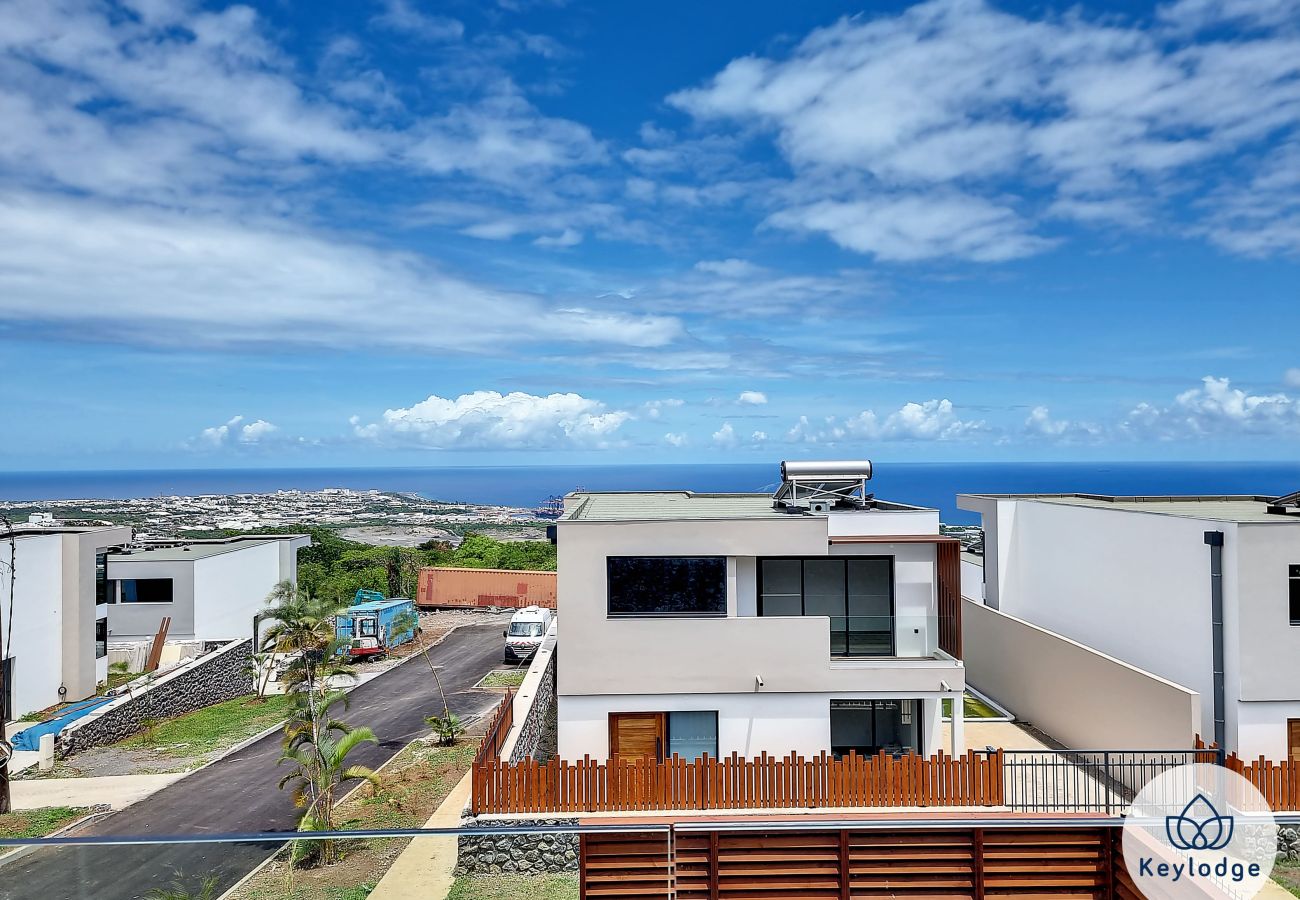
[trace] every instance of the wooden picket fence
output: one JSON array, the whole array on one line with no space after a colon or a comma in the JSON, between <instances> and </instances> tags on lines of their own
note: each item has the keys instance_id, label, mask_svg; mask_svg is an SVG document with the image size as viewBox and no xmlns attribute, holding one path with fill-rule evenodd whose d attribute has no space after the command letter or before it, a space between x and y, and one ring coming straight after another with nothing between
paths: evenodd
<instances>
[{"instance_id":1,"label":"wooden picket fence","mask_svg":"<svg viewBox=\"0 0 1300 900\"><path fill-rule=\"evenodd\" d=\"M1231 753L1225 760L1225 766L1243 777L1259 790L1273 811L1291 811L1300 810L1300 763L1289 761L1278 764L1268 761L1262 756L1251 762L1246 762Z\"/></svg>"},{"instance_id":2,"label":"wooden picket fence","mask_svg":"<svg viewBox=\"0 0 1300 900\"><path fill-rule=\"evenodd\" d=\"M499 758L500 750L513 724L513 707L514 693L512 689L507 688L505 696L489 718L486 732L475 757L474 766Z\"/></svg>"},{"instance_id":3,"label":"wooden picket fence","mask_svg":"<svg viewBox=\"0 0 1300 900\"><path fill-rule=\"evenodd\" d=\"M471 807L475 814L607 812L681 809L696 810L864 807L999 806L1003 801L1003 753L970 752L964 756L860 756L853 754L837 759L825 753L813 758L791 755L779 759L765 754L755 759L705 757L689 761L675 756L670 760L592 760L506 763L494 758L480 759L473 764Z\"/></svg>"}]
</instances>

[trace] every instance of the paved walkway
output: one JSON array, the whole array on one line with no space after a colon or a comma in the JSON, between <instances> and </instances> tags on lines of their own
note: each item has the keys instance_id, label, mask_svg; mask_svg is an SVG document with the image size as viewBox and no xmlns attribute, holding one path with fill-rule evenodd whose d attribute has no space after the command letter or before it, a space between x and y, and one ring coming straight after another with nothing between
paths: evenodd
<instances>
[{"instance_id":1,"label":"paved walkway","mask_svg":"<svg viewBox=\"0 0 1300 900\"><path fill-rule=\"evenodd\" d=\"M963 729L963 736L968 749L982 750L988 746L1011 750L1048 750L1053 749L1032 733L1014 722L990 722L966 718ZM939 745L946 753L950 747L950 725L945 723L942 727Z\"/></svg>"},{"instance_id":2,"label":"paved walkway","mask_svg":"<svg viewBox=\"0 0 1300 900\"><path fill-rule=\"evenodd\" d=\"M60 806L89 806L104 804L116 810L149 796L185 776L185 772L174 773L51 779L17 780L11 782L11 793L14 809L33 809Z\"/></svg>"},{"instance_id":3,"label":"paved walkway","mask_svg":"<svg viewBox=\"0 0 1300 900\"><path fill-rule=\"evenodd\" d=\"M370 900L443 900L453 884L453 871L457 862L458 842L455 836L416 837L399 856L369 895ZM425 825L426 828L459 826L461 812L470 795L472 773L467 772Z\"/></svg>"}]
</instances>

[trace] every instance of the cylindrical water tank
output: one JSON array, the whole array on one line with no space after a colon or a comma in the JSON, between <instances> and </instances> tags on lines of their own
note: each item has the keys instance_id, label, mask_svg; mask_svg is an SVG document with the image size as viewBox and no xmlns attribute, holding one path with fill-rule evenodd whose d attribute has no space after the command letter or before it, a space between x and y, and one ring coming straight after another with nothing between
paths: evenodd
<instances>
[{"instance_id":1,"label":"cylindrical water tank","mask_svg":"<svg viewBox=\"0 0 1300 900\"><path fill-rule=\"evenodd\" d=\"M849 480L870 479L872 474L872 463L868 460L802 460L798 461L781 461L781 475L783 482L792 478L808 479L813 478L825 478L829 480Z\"/></svg>"}]
</instances>

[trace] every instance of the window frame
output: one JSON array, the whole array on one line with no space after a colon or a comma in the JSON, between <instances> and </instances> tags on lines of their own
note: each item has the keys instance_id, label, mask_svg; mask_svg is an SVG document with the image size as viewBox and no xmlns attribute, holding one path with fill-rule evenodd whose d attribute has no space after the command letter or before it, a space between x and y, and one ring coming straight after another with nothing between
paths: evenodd
<instances>
[{"instance_id":1,"label":"window frame","mask_svg":"<svg viewBox=\"0 0 1300 900\"><path fill-rule=\"evenodd\" d=\"M152 577L150 578L128 578L118 579L119 602L123 605L147 605L152 606L171 605L175 604L175 579L168 577ZM126 600L124 588L126 582L137 583L142 581L153 581L166 582L171 585L171 600Z\"/></svg>"},{"instance_id":2,"label":"window frame","mask_svg":"<svg viewBox=\"0 0 1300 900\"><path fill-rule=\"evenodd\" d=\"M713 718L713 754L706 753L695 759L701 759L706 756L717 761L719 757L720 749L719 710L705 710L681 709L679 710L669 710L664 713L664 729L665 733L664 752L664 761L671 760L674 754L670 750L672 743L672 721L674 714L711 714Z\"/></svg>"},{"instance_id":3,"label":"window frame","mask_svg":"<svg viewBox=\"0 0 1300 900\"><path fill-rule=\"evenodd\" d=\"M615 554L605 556L606 592L606 619L665 618L674 619L678 618L690 619L727 618L730 601L728 590L727 556L719 555L693 555L643 554L633 555ZM707 560L721 563L721 585L722 607L720 611L693 612L689 611L648 611L622 612L613 610L613 597L611 571L610 567L613 560Z\"/></svg>"},{"instance_id":4,"label":"window frame","mask_svg":"<svg viewBox=\"0 0 1300 900\"><path fill-rule=\"evenodd\" d=\"M854 560L887 560L889 569L889 616L891 621L890 636L890 653L866 656L850 654L846 645L844 654L835 652L833 646L831 656L837 658L891 658L897 655L897 592L895 555L886 554L857 554L835 555L828 554L821 556L795 555L765 556L756 557L755 583L756 587L756 610L759 617L764 617L764 586L763 563L767 560L794 560L800 562L799 573L800 617L806 617L805 562L830 560L843 562L844 580L843 594L844 602L844 616L846 629L848 624L849 570L848 562Z\"/></svg>"},{"instance_id":5,"label":"window frame","mask_svg":"<svg viewBox=\"0 0 1300 900\"><path fill-rule=\"evenodd\" d=\"M1300 627L1300 564L1288 564L1288 591L1289 621L1291 626Z\"/></svg>"}]
</instances>

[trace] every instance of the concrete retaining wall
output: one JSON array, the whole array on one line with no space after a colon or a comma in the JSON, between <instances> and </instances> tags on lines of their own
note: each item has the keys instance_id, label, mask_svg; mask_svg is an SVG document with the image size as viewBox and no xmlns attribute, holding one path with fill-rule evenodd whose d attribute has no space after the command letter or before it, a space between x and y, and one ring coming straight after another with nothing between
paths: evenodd
<instances>
[{"instance_id":1,"label":"concrete retaining wall","mask_svg":"<svg viewBox=\"0 0 1300 900\"><path fill-rule=\"evenodd\" d=\"M516 875L539 875L551 873L577 873L579 866L579 836L571 832L557 831L553 833L536 835L460 836L455 876ZM503 819L482 817L462 819L461 827L552 826L577 826L578 818Z\"/></svg>"},{"instance_id":2,"label":"concrete retaining wall","mask_svg":"<svg viewBox=\"0 0 1300 900\"><path fill-rule=\"evenodd\" d=\"M114 743L138 732L145 720L167 718L248 694L252 691L251 664L251 638L229 644L171 670L141 689L125 694L66 727L57 737L56 754L61 758L95 747Z\"/></svg>"},{"instance_id":3,"label":"concrete retaining wall","mask_svg":"<svg viewBox=\"0 0 1300 900\"><path fill-rule=\"evenodd\" d=\"M963 643L967 680L972 686L1072 749L1119 748L1138 750L1190 749L1200 729L1201 700L1197 693L1052 632L970 600L963 601Z\"/></svg>"}]
</instances>

